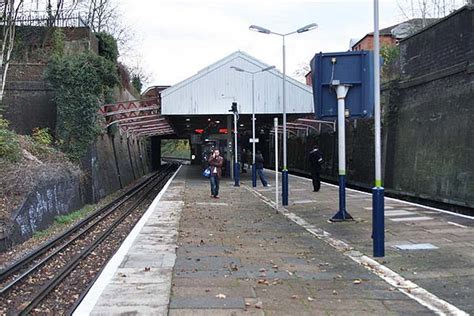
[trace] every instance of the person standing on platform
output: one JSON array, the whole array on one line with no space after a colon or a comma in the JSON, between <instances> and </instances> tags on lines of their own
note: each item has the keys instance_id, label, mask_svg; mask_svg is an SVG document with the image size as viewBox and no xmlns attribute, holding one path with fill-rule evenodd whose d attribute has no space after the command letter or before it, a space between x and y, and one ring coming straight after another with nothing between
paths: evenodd
<instances>
[{"instance_id":1,"label":"person standing on platform","mask_svg":"<svg viewBox=\"0 0 474 316\"><path fill-rule=\"evenodd\" d=\"M255 166L257 174L259 177L264 187L268 187L269 185L267 181L263 172L264 159L262 154L260 150L259 149L256 153L255 158Z\"/></svg>"},{"instance_id":2,"label":"person standing on platform","mask_svg":"<svg viewBox=\"0 0 474 316\"><path fill-rule=\"evenodd\" d=\"M208 160L209 165L211 173L210 176L211 193L211 197L214 198L219 199L219 179L221 178L222 172L222 167L224 159L223 158L220 154L219 149L214 149L211 155Z\"/></svg>"},{"instance_id":3,"label":"person standing on platform","mask_svg":"<svg viewBox=\"0 0 474 316\"><path fill-rule=\"evenodd\" d=\"M318 146L314 146L312 150L309 153L309 158L311 171L313 187L313 192L318 192L320 189L321 184L320 181L320 175L321 169L323 162L323 157L320 151L319 150Z\"/></svg>"},{"instance_id":4,"label":"person standing on platform","mask_svg":"<svg viewBox=\"0 0 474 316\"><path fill-rule=\"evenodd\" d=\"M246 173L247 172L245 166L248 163L247 158L247 153L245 148L243 149L242 150L241 157L241 161L242 173Z\"/></svg>"}]
</instances>

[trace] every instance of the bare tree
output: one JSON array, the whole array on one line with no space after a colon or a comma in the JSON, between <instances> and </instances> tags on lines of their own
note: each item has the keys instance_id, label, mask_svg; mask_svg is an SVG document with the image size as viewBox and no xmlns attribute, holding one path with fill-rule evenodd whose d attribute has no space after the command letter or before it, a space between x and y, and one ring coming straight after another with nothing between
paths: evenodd
<instances>
[{"instance_id":1,"label":"bare tree","mask_svg":"<svg viewBox=\"0 0 474 316\"><path fill-rule=\"evenodd\" d=\"M39 19L46 19L46 26L53 27L60 18L66 18L73 14L75 10L79 0L32 0L30 1L23 1L24 5L22 9L23 12L20 12L20 16L29 17L35 17Z\"/></svg>"},{"instance_id":2,"label":"bare tree","mask_svg":"<svg viewBox=\"0 0 474 316\"><path fill-rule=\"evenodd\" d=\"M131 65L132 66L128 66L132 80L136 80L138 79L140 83L144 86L147 86L150 82L151 78L151 74L145 69L144 69L142 60L141 56L137 56L133 61L130 61Z\"/></svg>"},{"instance_id":3,"label":"bare tree","mask_svg":"<svg viewBox=\"0 0 474 316\"><path fill-rule=\"evenodd\" d=\"M118 17L116 4L111 0L89 0L83 2L83 7L87 12L85 18L87 25L95 32L100 32L107 31L111 25Z\"/></svg>"},{"instance_id":4,"label":"bare tree","mask_svg":"<svg viewBox=\"0 0 474 316\"><path fill-rule=\"evenodd\" d=\"M0 63L1 70L0 95L0 103L2 103L4 94L7 74L15 40L15 22L18 16L18 13L22 6L24 0L4 0L1 5L2 15L1 22L2 20L2 34L1 43L2 47L1 56L1 65Z\"/></svg>"},{"instance_id":5,"label":"bare tree","mask_svg":"<svg viewBox=\"0 0 474 316\"><path fill-rule=\"evenodd\" d=\"M306 75L311 71L310 66L307 62L302 62L298 64L297 68L293 73L296 79L302 82L305 82L306 78Z\"/></svg>"},{"instance_id":6,"label":"bare tree","mask_svg":"<svg viewBox=\"0 0 474 316\"><path fill-rule=\"evenodd\" d=\"M421 18L422 22L422 27L427 26L427 19L432 18L440 18L445 16L457 9L463 5L468 3L470 0L397 0L397 4L402 15L405 19L409 20L415 18Z\"/></svg>"},{"instance_id":7,"label":"bare tree","mask_svg":"<svg viewBox=\"0 0 474 316\"><path fill-rule=\"evenodd\" d=\"M106 32L115 37L118 43L119 49L121 51L125 50L129 41L133 38L131 28L123 22L122 15L118 4L116 0L80 0L79 8L84 14L84 22L90 27L93 32Z\"/></svg>"}]
</instances>

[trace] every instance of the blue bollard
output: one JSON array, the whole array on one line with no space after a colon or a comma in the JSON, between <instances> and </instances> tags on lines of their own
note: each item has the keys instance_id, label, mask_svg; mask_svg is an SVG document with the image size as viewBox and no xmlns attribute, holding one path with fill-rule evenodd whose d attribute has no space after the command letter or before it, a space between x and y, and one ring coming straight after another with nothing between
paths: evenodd
<instances>
[{"instance_id":1,"label":"blue bollard","mask_svg":"<svg viewBox=\"0 0 474 316\"><path fill-rule=\"evenodd\" d=\"M373 208L372 221L373 231L372 235L373 239L373 253L374 257L385 257L384 236L384 187L375 187L372 189L373 197L372 204Z\"/></svg>"},{"instance_id":2,"label":"blue bollard","mask_svg":"<svg viewBox=\"0 0 474 316\"><path fill-rule=\"evenodd\" d=\"M239 187L240 185L240 164L238 163L234 163L234 181L235 181L234 185L235 187Z\"/></svg>"},{"instance_id":3,"label":"blue bollard","mask_svg":"<svg viewBox=\"0 0 474 316\"><path fill-rule=\"evenodd\" d=\"M255 164L252 164L252 187L256 187L257 185L257 174Z\"/></svg>"},{"instance_id":4,"label":"blue bollard","mask_svg":"<svg viewBox=\"0 0 474 316\"><path fill-rule=\"evenodd\" d=\"M283 206L287 206L288 204L288 170L283 170L282 173L282 204Z\"/></svg>"}]
</instances>

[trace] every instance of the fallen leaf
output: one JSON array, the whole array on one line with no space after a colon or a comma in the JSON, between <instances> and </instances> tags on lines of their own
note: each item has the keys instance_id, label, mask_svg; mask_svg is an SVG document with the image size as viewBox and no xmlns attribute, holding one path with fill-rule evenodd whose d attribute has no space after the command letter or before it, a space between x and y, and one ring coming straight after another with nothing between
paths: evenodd
<instances>
[{"instance_id":1,"label":"fallen leaf","mask_svg":"<svg viewBox=\"0 0 474 316\"><path fill-rule=\"evenodd\" d=\"M263 307L263 303L260 301L255 304L255 308L260 309Z\"/></svg>"},{"instance_id":2,"label":"fallen leaf","mask_svg":"<svg viewBox=\"0 0 474 316\"><path fill-rule=\"evenodd\" d=\"M335 290L333 290L332 293L333 295L337 295L337 291Z\"/></svg>"},{"instance_id":3,"label":"fallen leaf","mask_svg":"<svg viewBox=\"0 0 474 316\"><path fill-rule=\"evenodd\" d=\"M227 298L225 297L227 296L221 293L220 293L216 295L216 298L223 299Z\"/></svg>"},{"instance_id":4,"label":"fallen leaf","mask_svg":"<svg viewBox=\"0 0 474 316\"><path fill-rule=\"evenodd\" d=\"M296 299L299 297L296 295L292 295L291 299L292 297L292 299Z\"/></svg>"},{"instance_id":5,"label":"fallen leaf","mask_svg":"<svg viewBox=\"0 0 474 316\"><path fill-rule=\"evenodd\" d=\"M313 301L315 300L311 297L307 297L307 300L309 301Z\"/></svg>"},{"instance_id":6,"label":"fallen leaf","mask_svg":"<svg viewBox=\"0 0 474 316\"><path fill-rule=\"evenodd\" d=\"M355 284L361 284L362 280L361 282L361 279L356 279L352 282Z\"/></svg>"}]
</instances>

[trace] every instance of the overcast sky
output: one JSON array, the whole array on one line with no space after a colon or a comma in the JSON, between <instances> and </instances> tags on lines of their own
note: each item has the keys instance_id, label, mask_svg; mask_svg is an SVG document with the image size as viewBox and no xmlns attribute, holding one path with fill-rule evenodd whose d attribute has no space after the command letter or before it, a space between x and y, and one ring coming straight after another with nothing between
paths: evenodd
<instances>
[{"instance_id":1,"label":"overcast sky","mask_svg":"<svg viewBox=\"0 0 474 316\"><path fill-rule=\"evenodd\" d=\"M127 21L133 28L137 35L136 46L141 56L141 62L151 75L150 85L173 85L191 76L204 67L238 50L244 51L268 64L275 65L281 70L282 66L281 37L253 32L247 29L252 23L279 33L287 33L313 22L318 24L319 28L310 32L295 34L287 38L287 73L291 76L302 63L308 63L316 52L343 51L348 50L351 37L359 39L369 32L373 31L373 0L202 0L121 0L121 6ZM380 22L381 28L400 22L404 19L398 8L396 0L380 0Z\"/></svg>"}]
</instances>

